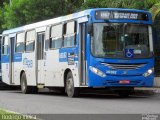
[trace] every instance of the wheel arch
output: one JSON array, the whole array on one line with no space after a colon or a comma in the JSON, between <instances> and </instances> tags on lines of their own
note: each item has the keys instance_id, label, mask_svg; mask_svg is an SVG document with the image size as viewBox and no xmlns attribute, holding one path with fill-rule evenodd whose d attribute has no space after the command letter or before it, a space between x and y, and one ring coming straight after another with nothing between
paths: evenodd
<instances>
[{"instance_id":1,"label":"wheel arch","mask_svg":"<svg viewBox=\"0 0 160 120\"><path fill-rule=\"evenodd\" d=\"M24 72L25 74L25 71L23 70L21 70L20 75L20 84L21 82L21 77Z\"/></svg>"},{"instance_id":2,"label":"wheel arch","mask_svg":"<svg viewBox=\"0 0 160 120\"><path fill-rule=\"evenodd\" d=\"M67 74L70 72L72 72L71 69L67 68L64 72L64 76L63 80L64 84L64 88L66 86L66 82Z\"/></svg>"}]
</instances>

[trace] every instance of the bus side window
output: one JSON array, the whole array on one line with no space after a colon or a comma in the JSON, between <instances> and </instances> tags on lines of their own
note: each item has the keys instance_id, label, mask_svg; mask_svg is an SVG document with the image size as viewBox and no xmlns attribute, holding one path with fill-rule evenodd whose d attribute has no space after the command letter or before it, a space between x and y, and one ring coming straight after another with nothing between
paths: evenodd
<instances>
[{"instance_id":1,"label":"bus side window","mask_svg":"<svg viewBox=\"0 0 160 120\"><path fill-rule=\"evenodd\" d=\"M62 24L58 24L60 25L56 25L51 27L51 31L50 44L50 48L53 49L61 48L62 46L62 26L63 28Z\"/></svg>"},{"instance_id":2,"label":"bus side window","mask_svg":"<svg viewBox=\"0 0 160 120\"><path fill-rule=\"evenodd\" d=\"M24 43L25 37L25 33L24 32L22 33L18 33L17 36L16 43L15 46L16 44L15 51L16 52L24 52Z\"/></svg>"},{"instance_id":3,"label":"bus side window","mask_svg":"<svg viewBox=\"0 0 160 120\"><path fill-rule=\"evenodd\" d=\"M69 22L65 24L64 25L64 31L63 35L64 39L64 47L72 47L76 44L75 43L76 38L75 40L76 36L76 22L74 21L70 22Z\"/></svg>"},{"instance_id":4,"label":"bus side window","mask_svg":"<svg viewBox=\"0 0 160 120\"><path fill-rule=\"evenodd\" d=\"M3 38L2 49L2 54L7 55L8 53L8 48L9 38L10 37L6 36Z\"/></svg>"},{"instance_id":5,"label":"bus side window","mask_svg":"<svg viewBox=\"0 0 160 120\"><path fill-rule=\"evenodd\" d=\"M45 50L47 51L49 49L49 45L50 33L50 28L49 25L46 29L45 42Z\"/></svg>"},{"instance_id":6,"label":"bus side window","mask_svg":"<svg viewBox=\"0 0 160 120\"><path fill-rule=\"evenodd\" d=\"M26 52L33 52L35 47L35 30L31 30L33 31L28 31L26 37Z\"/></svg>"}]
</instances>

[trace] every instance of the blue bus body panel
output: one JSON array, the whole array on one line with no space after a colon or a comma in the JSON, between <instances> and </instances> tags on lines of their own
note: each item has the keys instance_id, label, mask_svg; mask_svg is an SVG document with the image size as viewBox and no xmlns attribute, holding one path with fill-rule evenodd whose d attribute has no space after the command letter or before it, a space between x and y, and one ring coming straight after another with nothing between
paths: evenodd
<instances>
[{"instance_id":1,"label":"blue bus body panel","mask_svg":"<svg viewBox=\"0 0 160 120\"><path fill-rule=\"evenodd\" d=\"M72 64L72 62L75 63L73 62L78 61L78 51L77 47L71 47L69 48L60 48L59 51L59 62L69 62L67 63Z\"/></svg>"},{"instance_id":2,"label":"blue bus body panel","mask_svg":"<svg viewBox=\"0 0 160 120\"><path fill-rule=\"evenodd\" d=\"M87 56L87 63L88 77L87 75L88 81L88 86L91 87L103 87L124 86L122 87L128 86L133 87L137 86L142 87L149 87L153 86L154 74L155 73L153 73L147 77L144 77L143 75L148 69L152 69L154 66L154 58L145 58L133 59L135 58L130 59L120 58L116 59L112 58L97 58L92 56L90 48L91 48L90 44L90 37L91 36L87 35L87 48L86 52ZM102 8L101 9L97 9L90 12L91 16L95 16L95 11L100 10L110 10L117 11L136 12L146 13L148 16L148 21L132 20L125 20L127 19L117 20L113 19L107 20L96 20L95 17L92 17L91 23L126 23L141 24L152 25L152 17L150 13L145 11L140 10L122 9L110 8L106 9ZM121 69L114 69L114 70L104 65L104 63L117 64L124 64L128 65L135 64L144 64L144 66L138 69L125 70ZM92 66L100 70L107 75L106 76L105 78L101 77L90 71L89 67ZM119 82L123 80L131 81L127 84L123 84Z\"/></svg>"},{"instance_id":3,"label":"blue bus body panel","mask_svg":"<svg viewBox=\"0 0 160 120\"><path fill-rule=\"evenodd\" d=\"M143 74L149 69L153 68L154 63L154 59L153 58L147 59L134 59L130 60L120 59L108 59L96 58L90 57L90 63L88 66L89 69L89 66L92 66L99 69L100 70L107 75L106 76L105 78L101 77L95 74L89 70L88 79L89 77L88 85L91 87L98 87L107 86L105 87L114 86L137 86L149 87L153 86L154 73L153 75L153 73L147 77L144 77ZM124 70L122 69L112 69L104 65L104 63L119 64L124 64L128 65L135 64L144 64L144 66L137 69ZM120 81L123 80L127 80L131 82L128 84L121 84Z\"/></svg>"},{"instance_id":4,"label":"blue bus body panel","mask_svg":"<svg viewBox=\"0 0 160 120\"><path fill-rule=\"evenodd\" d=\"M1 58L1 63L9 63L9 55L2 55Z\"/></svg>"},{"instance_id":5,"label":"blue bus body panel","mask_svg":"<svg viewBox=\"0 0 160 120\"><path fill-rule=\"evenodd\" d=\"M13 62L22 62L22 53L16 53L18 54L14 54L13 57ZM10 56L8 55L2 55L1 60L2 63L9 63L10 61L9 62Z\"/></svg>"}]
</instances>

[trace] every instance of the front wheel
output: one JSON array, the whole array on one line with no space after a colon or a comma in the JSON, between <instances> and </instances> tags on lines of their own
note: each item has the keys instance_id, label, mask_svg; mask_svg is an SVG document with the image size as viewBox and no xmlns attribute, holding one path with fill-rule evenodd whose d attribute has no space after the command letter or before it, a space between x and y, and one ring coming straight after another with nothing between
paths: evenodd
<instances>
[{"instance_id":1,"label":"front wheel","mask_svg":"<svg viewBox=\"0 0 160 120\"><path fill-rule=\"evenodd\" d=\"M67 77L65 81L66 81L66 83L65 90L69 98L70 97L77 97L79 94L79 89L75 87L74 86L73 76L71 72L70 71L67 75Z\"/></svg>"},{"instance_id":2,"label":"front wheel","mask_svg":"<svg viewBox=\"0 0 160 120\"><path fill-rule=\"evenodd\" d=\"M37 93L38 92L38 88L35 86L29 86L27 85L27 81L26 74L24 73L22 73L21 79L21 83L20 83L21 85L21 89L22 93L26 94L33 93Z\"/></svg>"},{"instance_id":3,"label":"front wheel","mask_svg":"<svg viewBox=\"0 0 160 120\"><path fill-rule=\"evenodd\" d=\"M21 89L22 93L27 94L31 91L30 90L28 86L27 87L27 83L26 74L24 73L22 73L21 80Z\"/></svg>"}]
</instances>

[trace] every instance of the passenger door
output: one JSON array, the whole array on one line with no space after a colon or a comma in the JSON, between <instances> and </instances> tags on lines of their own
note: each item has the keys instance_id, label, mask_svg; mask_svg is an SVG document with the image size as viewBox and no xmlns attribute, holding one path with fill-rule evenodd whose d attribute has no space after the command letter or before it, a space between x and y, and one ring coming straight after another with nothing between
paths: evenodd
<instances>
[{"instance_id":1,"label":"passenger door","mask_svg":"<svg viewBox=\"0 0 160 120\"><path fill-rule=\"evenodd\" d=\"M6 84L10 84L10 73L9 75L10 71L10 66L9 68L10 62L10 57L9 53L10 55L9 47L10 49L9 44L10 46L9 41L9 36L5 36L3 37L2 46L2 54L1 58L2 72L2 78L3 82L8 83Z\"/></svg>"},{"instance_id":2,"label":"passenger door","mask_svg":"<svg viewBox=\"0 0 160 120\"><path fill-rule=\"evenodd\" d=\"M42 84L43 86L44 82L44 44L45 32L38 32L37 35L37 80L38 84Z\"/></svg>"},{"instance_id":3,"label":"passenger door","mask_svg":"<svg viewBox=\"0 0 160 120\"><path fill-rule=\"evenodd\" d=\"M10 84L14 84L14 51L15 43L14 45L15 41L16 34L14 34L9 36L9 43L10 43L9 47L10 45L9 50L9 74Z\"/></svg>"},{"instance_id":4,"label":"passenger door","mask_svg":"<svg viewBox=\"0 0 160 120\"><path fill-rule=\"evenodd\" d=\"M80 84L83 85L87 85L87 79L86 74L87 76L86 71L86 23L84 22L85 23L80 23L79 26L79 35L80 33L79 38L79 70L80 82L81 80Z\"/></svg>"}]
</instances>

